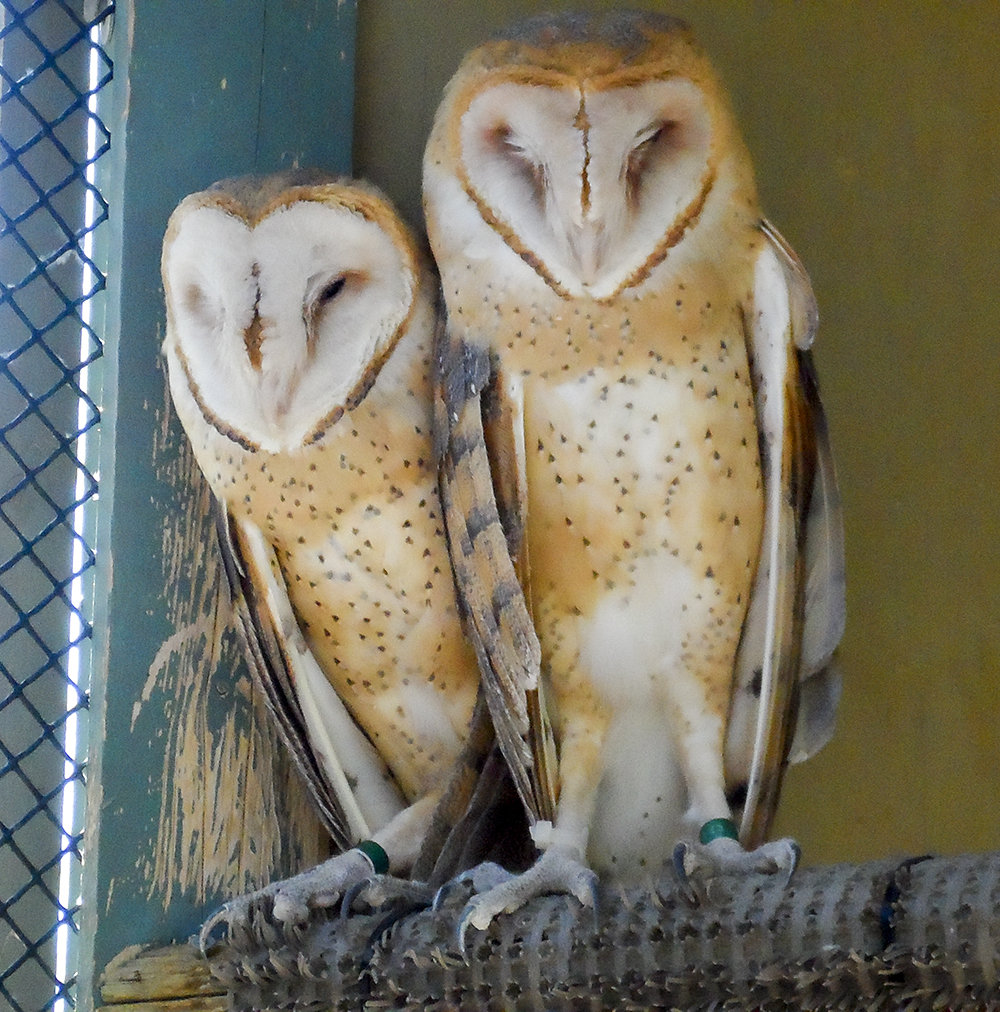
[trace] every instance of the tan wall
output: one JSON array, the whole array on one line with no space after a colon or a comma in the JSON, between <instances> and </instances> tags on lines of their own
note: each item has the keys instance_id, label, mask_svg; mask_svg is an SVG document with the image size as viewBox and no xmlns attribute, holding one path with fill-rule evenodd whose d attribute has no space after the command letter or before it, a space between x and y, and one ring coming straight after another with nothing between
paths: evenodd
<instances>
[{"instance_id":1,"label":"tan wall","mask_svg":"<svg viewBox=\"0 0 1000 1012\"><path fill-rule=\"evenodd\" d=\"M985 850L1000 847L1000 458L1000 256L1000 5L992 2L719 2L675 0L662 9L689 19L728 83L757 167L763 205L809 268L823 313L817 355L839 468L846 515L848 559L848 628L841 652L845 683L838 737L818 758L790 772L777 831L797 836L810 863L916 853ZM568 6L511 0L361 0L355 170L382 185L414 219L418 214L421 148L442 87L464 52L498 26L526 13ZM572 5L593 10L612 6L593 0Z\"/></svg>"}]
</instances>

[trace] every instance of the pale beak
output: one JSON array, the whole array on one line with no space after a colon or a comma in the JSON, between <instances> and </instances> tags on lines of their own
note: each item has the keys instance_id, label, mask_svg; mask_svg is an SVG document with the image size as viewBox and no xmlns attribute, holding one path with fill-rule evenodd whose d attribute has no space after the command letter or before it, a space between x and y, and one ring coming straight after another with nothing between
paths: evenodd
<instances>
[{"instance_id":1,"label":"pale beak","mask_svg":"<svg viewBox=\"0 0 1000 1012\"><path fill-rule=\"evenodd\" d=\"M579 267L581 277L585 285L589 286L597 281L603 256L603 228L596 221L586 221L571 230L569 237L570 248Z\"/></svg>"},{"instance_id":2,"label":"pale beak","mask_svg":"<svg viewBox=\"0 0 1000 1012\"><path fill-rule=\"evenodd\" d=\"M261 397L260 410L269 425L280 428L291 407L301 382L308 358L305 339L283 338L274 321L261 316L255 308L252 321L244 331L244 339L251 364L258 375L257 382Z\"/></svg>"}]
</instances>

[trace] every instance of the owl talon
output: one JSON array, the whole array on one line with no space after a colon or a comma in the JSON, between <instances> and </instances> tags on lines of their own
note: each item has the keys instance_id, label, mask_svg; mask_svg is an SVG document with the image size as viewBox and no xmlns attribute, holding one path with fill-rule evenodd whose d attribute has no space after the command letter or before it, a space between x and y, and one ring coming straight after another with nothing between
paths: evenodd
<instances>
[{"instance_id":1,"label":"owl talon","mask_svg":"<svg viewBox=\"0 0 1000 1012\"><path fill-rule=\"evenodd\" d=\"M695 884L698 878L729 874L773 874L784 873L784 887L789 884L800 859L801 851L796 841L787 838L769 842L751 851L744 850L736 840L720 837L706 844L678 843L674 850L673 860L675 872L685 898L696 905L704 900Z\"/></svg>"},{"instance_id":2,"label":"owl talon","mask_svg":"<svg viewBox=\"0 0 1000 1012\"><path fill-rule=\"evenodd\" d=\"M436 914L447 901L456 886L456 882L450 881L440 886L434 895L431 906L432 911Z\"/></svg>"},{"instance_id":3,"label":"owl talon","mask_svg":"<svg viewBox=\"0 0 1000 1012\"><path fill-rule=\"evenodd\" d=\"M439 911L459 886L472 884L472 894L483 893L511 879L515 876L497 863L487 861L460 873L439 887L434 896L432 908L435 912Z\"/></svg>"},{"instance_id":4,"label":"owl talon","mask_svg":"<svg viewBox=\"0 0 1000 1012\"><path fill-rule=\"evenodd\" d=\"M462 873L462 874L440 886L434 896L432 903L432 909L436 914L442 908L459 886L467 883L472 880L466 877L468 873Z\"/></svg>"},{"instance_id":5,"label":"owl talon","mask_svg":"<svg viewBox=\"0 0 1000 1012\"><path fill-rule=\"evenodd\" d=\"M211 937L215 929L220 923L225 922L229 928L228 916L231 904L227 903L217 909L202 925L197 937L199 950L203 956L207 954L213 943Z\"/></svg>"},{"instance_id":6,"label":"owl talon","mask_svg":"<svg viewBox=\"0 0 1000 1012\"><path fill-rule=\"evenodd\" d=\"M213 939L213 934L220 924L224 924L229 944L239 947L260 943L271 944L274 935L283 929L287 931L290 925L280 921L276 925L272 909L271 914L265 913L266 901L274 896L278 883L255 892L237 897L223 904L204 922L198 934L198 945L202 954L206 955L216 942L223 939Z\"/></svg>"},{"instance_id":7,"label":"owl talon","mask_svg":"<svg viewBox=\"0 0 1000 1012\"><path fill-rule=\"evenodd\" d=\"M513 913L537 896L555 893L571 894L585 907L596 909L598 880L595 873L570 852L563 848L551 847L528 871L514 876L498 866L487 863L471 871L474 885L486 885L484 892L479 890L465 906L456 927L457 944L462 958L467 961L466 936L470 927L485 931L499 913Z\"/></svg>"},{"instance_id":8,"label":"owl talon","mask_svg":"<svg viewBox=\"0 0 1000 1012\"><path fill-rule=\"evenodd\" d=\"M801 859L801 849L795 840L788 839L787 842L789 844L791 852L791 858L788 864L788 869L785 879L784 886L787 888L791 882L793 876Z\"/></svg>"},{"instance_id":9,"label":"owl talon","mask_svg":"<svg viewBox=\"0 0 1000 1012\"><path fill-rule=\"evenodd\" d=\"M287 936L293 935L298 927L310 919L312 910L333 907L347 893L372 882L371 862L364 854L353 850L338 855L305 872L228 901L206 920L199 933L199 946L204 954L212 943L212 934L220 924L225 924L231 942L247 934L252 938L261 939L279 932Z\"/></svg>"},{"instance_id":10,"label":"owl talon","mask_svg":"<svg viewBox=\"0 0 1000 1012\"><path fill-rule=\"evenodd\" d=\"M434 893L424 882L403 879L388 875L376 875L363 880L350 888L345 894L341 907L341 919L345 919L350 913L352 904L358 900L373 910L378 910L393 905L401 904L416 910L432 905Z\"/></svg>"},{"instance_id":11,"label":"owl talon","mask_svg":"<svg viewBox=\"0 0 1000 1012\"><path fill-rule=\"evenodd\" d=\"M358 882L344 891L340 906L340 921L346 921L350 915L354 902L367 888L372 881L371 876Z\"/></svg>"},{"instance_id":12,"label":"owl talon","mask_svg":"<svg viewBox=\"0 0 1000 1012\"><path fill-rule=\"evenodd\" d=\"M699 906L702 898L688 874L687 859L690 849L689 843L681 841L675 847L673 853L673 865L675 873L682 895L691 907Z\"/></svg>"}]
</instances>

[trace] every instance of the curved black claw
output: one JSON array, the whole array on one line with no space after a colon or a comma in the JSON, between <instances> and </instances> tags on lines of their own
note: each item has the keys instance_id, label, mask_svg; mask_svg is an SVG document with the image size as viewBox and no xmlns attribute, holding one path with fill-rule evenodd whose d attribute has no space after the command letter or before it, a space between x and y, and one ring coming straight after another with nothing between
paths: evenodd
<instances>
[{"instance_id":1,"label":"curved black claw","mask_svg":"<svg viewBox=\"0 0 1000 1012\"><path fill-rule=\"evenodd\" d=\"M432 908L435 912L439 911L455 890L460 886L471 885L473 895L487 891L495 886L507 881L514 877L512 873L496 863L488 861L475 866L460 873L440 886L434 896Z\"/></svg>"},{"instance_id":2,"label":"curved black claw","mask_svg":"<svg viewBox=\"0 0 1000 1012\"><path fill-rule=\"evenodd\" d=\"M212 938L219 925L225 925L229 943L239 948L248 948L261 944L271 947L283 944L292 938L298 925L290 921L280 921L273 916L273 894L273 886L256 892L237 897L225 903L211 914L202 925L197 936L197 944L202 954L207 955L209 951L221 938Z\"/></svg>"},{"instance_id":3,"label":"curved black claw","mask_svg":"<svg viewBox=\"0 0 1000 1012\"><path fill-rule=\"evenodd\" d=\"M431 908L434 913L438 913L454 892L460 885L465 884L467 880L463 880L461 876L443 883L435 893L432 903Z\"/></svg>"},{"instance_id":4,"label":"curved black claw","mask_svg":"<svg viewBox=\"0 0 1000 1012\"><path fill-rule=\"evenodd\" d=\"M698 906L700 902L700 896L688 874L686 860L690 848L688 843L682 841L676 844L673 853L673 866L682 896L693 907Z\"/></svg>"},{"instance_id":5,"label":"curved black claw","mask_svg":"<svg viewBox=\"0 0 1000 1012\"><path fill-rule=\"evenodd\" d=\"M354 902L369 886L372 882L374 878L366 878L356 883L345 891L340 905L339 918L342 921L346 921L350 915Z\"/></svg>"},{"instance_id":6,"label":"curved black claw","mask_svg":"<svg viewBox=\"0 0 1000 1012\"><path fill-rule=\"evenodd\" d=\"M373 875L357 883L346 891L340 907L340 919L343 920L351 914L355 902L360 900L373 910L400 904L409 904L415 909L422 909L431 905L435 895L432 889L422 881L399 878L391 875Z\"/></svg>"},{"instance_id":7,"label":"curved black claw","mask_svg":"<svg viewBox=\"0 0 1000 1012\"><path fill-rule=\"evenodd\" d=\"M682 840L676 845L673 854L674 869L683 894L688 901L695 905L703 901L700 878L718 875L747 874L763 874L772 875L784 872L784 887L789 884L801 858L801 850L795 841L787 838L768 842L751 851L744 850L735 839L718 838L706 844L693 844Z\"/></svg>"},{"instance_id":8,"label":"curved black claw","mask_svg":"<svg viewBox=\"0 0 1000 1012\"><path fill-rule=\"evenodd\" d=\"M790 849L792 856L785 880L785 888L789 885L801 859L801 848L793 839L790 843Z\"/></svg>"},{"instance_id":9,"label":"curved black claw","mask_svg":"<svg viewBox=\"0 0 1000 1012\"><path fill-rule=\"evenodd\" d=\"M585 907L596 907L598 878L595 873L580 860L575 849L553 847L546 851L528 871L515 876L498 866L481 865L473 872L486 872L482 877L474 876L476 892L463 909L456 927L456 941L463 959L467 961L466 938L469 927L485 930L499 913L510 913L520 908L535 897L551 894L564 894L573 896ZM501 874L497 875L492 872L495 867Z\"/></svg>"},{"instance_id":10,"label":"curved black claw","mask_svg":"<svg viewBox=\"0 0 1000 1012\"><path fill-rule=\"evenodd\" d=\"M206 955L213 944L212 935L216 927L221 923L225 922L228 928L229 903L223 905L210 915L202 925L197 936L197 943L202 955Z\"/></svg>"}]
</instances>

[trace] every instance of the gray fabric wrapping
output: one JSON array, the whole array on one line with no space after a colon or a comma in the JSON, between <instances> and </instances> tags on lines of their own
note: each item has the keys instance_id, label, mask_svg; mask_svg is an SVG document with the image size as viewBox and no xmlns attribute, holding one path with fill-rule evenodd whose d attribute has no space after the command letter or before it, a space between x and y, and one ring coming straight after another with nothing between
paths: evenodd
<instances>
[{"instance_id":1,"label":"gray fabric wrapping","mask_svg":"<svg viewBox=\"0 0 1000 1012\"><path fill-rule=\"evenodd\" d=\"M234 1010L285 1009L503 1010L507 1012L570 1012L682 1008L691 1012L728 1009L1000 1010L1000 853L977 856L880 862L801 869L787 887L780 876L715 878L697 907L690 905L669 876L652 890L604 889L597 916L566 896L542 897L515 914L500 916L486 933L469 930L467 963L457 953L454 927L468 893L459 888L437 913L426 910L404 916L372 941L387 914L321 915L291 938L261 918L252 931L240 932L212 956L213 972L229 986Z\"/></svg>"}]
</instances>

